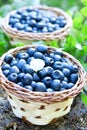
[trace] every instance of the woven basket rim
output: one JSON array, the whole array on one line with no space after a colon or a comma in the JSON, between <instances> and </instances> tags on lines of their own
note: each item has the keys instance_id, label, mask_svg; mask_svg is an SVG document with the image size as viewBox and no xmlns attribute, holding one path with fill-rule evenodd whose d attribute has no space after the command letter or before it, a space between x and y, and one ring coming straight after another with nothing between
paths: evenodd
<instances>
[{"instance_id":1,"label":"woven basket rim","mask_svg":"<svg viewBox=\"0 0 87 130\"><path fill-rule=\"evenodd\" d=\"M8 80L7 79L3 74L1 68L0 66L0 77L2 79L0 79L1 81L0 82L3 82L5 86L5 88L3 85L4 89L8 92L10 92L14 95L16 95L17 94L17 96L24 98L30 96L32 97L29 99L34 99L34 97L37 101L39 97L40 98L43 98L40 100L45 100L46 104L47 102L49 103L49 101L46 100L48 99L52 100L51 102L55 101L56 97L57 96L61 97L56 100L61 101L62 101L68 98L71 98L77 96L79 92L80 93L82 91L83 87L85 84L87 79L86 78L86 73L84 69L78 60L76 59L71 55L66 52L62 51L65 58L66 57L70 59L68 60L72 60L72 62L76 64L78 66L79 70L79 78L76 84L70 89L68 89L63 91L51 92L53 93L45 92L34 92L26 89ZM27 46L19 47L18 47L14 49L9 50L8 52L3 55L0 59L0 65L1 66L3 62L4 57L8 54L13 54L13 55L19 51L23 51L29 48L30 47L35 47L38 45L25 45ZM57 48L49 47L48 48L53 50L51 51L53 51ZM54 97L55 95L54 100L51 99L53 95ZM61 95L65 94L64 95L64 96ZM20 95L18 95L19 94L20 92ZM27 101L27 98L26 99Z\"/></svg>"},{"instance_id":2,"label":"woven basket rim","mask_svg":"<svg viewBox=\"0 0 87 130\"><path fill-rule=\"evenodd\" d=\"M55 31L54 31L51 33L47 32L49 33L35 33L22 31L16 30L10 27L9 24L8 25L10 15L14 14L17 10L12 11L4 18L3 19L1 27L4 32L8 35L14 38L18 38L18 39L22 40L26 39L24 40L31 40L35 39L38 40L42 39L43 40L62 39L68 34L72 26L72 18L63 10L59 8L52 7L38 6L29 6L35 9L38 9L47 11L55 13L57 15L59 15L60 14L64 16L67 21L67 24L62 29ZM24 10L28 7L22 7L24 8L20 8L19 10Z\"/></svg>"}]
</instances>

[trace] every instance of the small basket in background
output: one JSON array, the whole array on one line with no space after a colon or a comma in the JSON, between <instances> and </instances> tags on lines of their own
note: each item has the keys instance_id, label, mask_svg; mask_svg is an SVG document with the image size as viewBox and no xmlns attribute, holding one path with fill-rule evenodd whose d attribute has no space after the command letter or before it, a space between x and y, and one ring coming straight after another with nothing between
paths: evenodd
<instances>
[{"instance_id":1,"label":"small basket in background","mask_svg":"<svg viewBox=\"0 0 87 130\"><path fill-rule=\"evenodd\" d=\"M10 50L6 53L0 58L0 82L2 86L6 91L8 99L11 105L13 111L16 116L23 119L23 120L31 123L35 125L46 125L53 121L54 120L65 115L70 111L71 105L73 102L74 97L76 97L82 90L86 82L86 73L83 68L79 61L69 54L65 52L63 52L63 57L69 60L72 64L77 66L78 68L78 76L79 76L78 80L74 86L70 89L64 90L65 91L47 92L34 92L24 88L8 80L7 79L3 74L1 68L2 65L4 61L4 57L8 54L12 54L14 56L20 51L24 51L29 48L31 47L35 48L37 46L31 45L27 45L27 46L15 48ZM49 47L48 46L49 52L53 52L57 49Z\"/></svg>"},{"instance_id":2,"label":"small basket in background","mask_svg":"<svg viewBox=\"0 0 87 130\"><path fill-rule=\"evenodd\" d=\"M72 20L71 18L66 12L59 8L50 7L38 6L39 7L32 6L33 9L38 9L45 12L47 16L47 14L48 14L56 16L60 16L60 15L64 16L64 17L67 22L65 26L61 29L56 31L45 33L37 33L27 32L15 30L11 27L9 25L9 17L17 11L16 9L16 11L12 11L3 19L2 26L2 30L10 37L12 45L13 44L20 43L20 42L29 44L29 43L31 44L32 42L30 41L39 41L37 40L42 41L42 40L45 41L60 40L61 40L65 38L69 33L72 26ZM19 9L19 10L23 11L27 9L27 7L23 8Z\"/></svg>"}]
</instances>

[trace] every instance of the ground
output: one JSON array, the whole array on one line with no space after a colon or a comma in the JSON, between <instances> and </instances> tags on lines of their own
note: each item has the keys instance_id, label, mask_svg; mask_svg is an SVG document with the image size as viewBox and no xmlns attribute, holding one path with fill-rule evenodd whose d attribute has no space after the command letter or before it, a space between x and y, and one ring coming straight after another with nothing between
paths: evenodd
<instances>
[{"instance_id":1,"label":"ground","mask_svg":"<svg viewBox=\"0 0 87 130\"><path fill-rule=\"evenodd\" d=\"M75 99L71 108L71 110L66 116L62 117L55 122L55 123L44 126L36 126L29 124L25 123L20 119L16 117L15 116L12 111L11 107L7 99L5 91L1 88L0 89L0 130L87 130L87 106L86 106L81 102L80 95L77 97Z\"/></svg>"}]
</instances>

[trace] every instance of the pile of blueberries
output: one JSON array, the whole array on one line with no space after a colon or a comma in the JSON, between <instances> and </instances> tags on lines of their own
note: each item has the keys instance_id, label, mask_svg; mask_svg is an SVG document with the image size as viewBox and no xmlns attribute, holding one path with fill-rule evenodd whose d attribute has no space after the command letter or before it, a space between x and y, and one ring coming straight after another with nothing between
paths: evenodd
<instances>
[{"instance_id":1,"label":"pile of blueberries","mask_svg":"<svg viewBox=\"0 0 87 130\"><path fill-rule=\"evenodd\" d=\"M62 29L67 23L67 22L63 15L57 16L53 15L49 15L47 16L48 11L46 14L46 12L39 9L34 9L29 7L24 10L18 10L13 14L10 15L9 19L9 23L10 27L19 31L29 32L36 33L44 33L51 32Z\"/></svg>"},{"instance_id":2,"label":"pile of blueberries","mask_svg":"<svg viewBox=\"0 0 87 130\"><path fill-rule=\"evenodd\" d=\"M57 50L53 51L46 46L39 44L41 45L37 45L35 48L33 47L28 48L26 51L21 51L19 52L13 56L12 54L7 54L4 59L4 61L2 65L2 71L3 73L9 81L13 82L24 88L31 90L31 91L46 92L62 91L64 90L71 89L76 83L78 79L78 69L76 65L74 65L67 59L63 56L63 52ZM43 68L42 69L37 71L37 72L32 68L30 66L30 62L34 59L39 59L43 60L45 64Z\"/></svg>"}]
</instances>

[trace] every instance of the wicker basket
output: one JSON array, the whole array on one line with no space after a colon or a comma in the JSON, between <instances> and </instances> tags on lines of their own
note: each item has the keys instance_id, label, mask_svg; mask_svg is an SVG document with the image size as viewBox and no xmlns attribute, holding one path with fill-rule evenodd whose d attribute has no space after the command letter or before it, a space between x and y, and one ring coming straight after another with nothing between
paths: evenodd
<instances>
[{"instance_id":1,"label":"wicker basket","mask_svg":"<svg viewBox=\"0 0 87 130\"><path fill-rule=\"evenodd\" d=\"M62 30L55 31L51 33L32 33L21 31L15 30L9 26L8 21L9 23L9 16L14 13L17 11L13 11L8 14L3 20L2 25L2 29L11 39L12 43L16 43L21 42L30 44L29 43L29 41L36 41L40 40L39 41L41 40L46 41L57 40L61 40L65 38L65 37L69 32L72 26L72 20L70 16L62 10L58 8L48 7L40 6L38 7L32 7L35 9L39 9L43 11L47 12L47 14L51 12L53 14L57 16L62 15L63 15L67 22L67 23L64 28L60 29ZM25 10L27 7L23 8L19 9L21 10ZM31 45L31 42L30 43Z\"/></svg>"},{"instance_id":2,"label":"wicker basket","mask_svg":"<svg viewBox=\"0 0 87 130\"><path fill-rule=\"evenodd\" d=\"M78 60L77 60L72 56L69 54L65 52L63 52L63 56L68 59L69 59L71 63L75 65L79 68L79 73L78 71L79 78L76 84L70 89L58 92L50 92L52 93L46 92L36 92L30 91L12 82L7 80L7 78L2 74L1 65L2 67L4 57L9 53L13 55L15 55L17 52L25 50L29 48L30 47L37 47L33 45L29 45L27 46L21 47L10 50L5 54L1 57L0 62L0 82L2 86L6 91L8 99L11 105L13 111L16 116L33 124L38 125L44 125L49 124L53 120L62 116L66 115L70 110L71 105L73 102L74 97L78 95L82 90L83 86L84 87L86 80L86 73L81 65ZM50 48L49 46L49 51L55 51L55 48Z\"/></svg>"}]
</instances>

